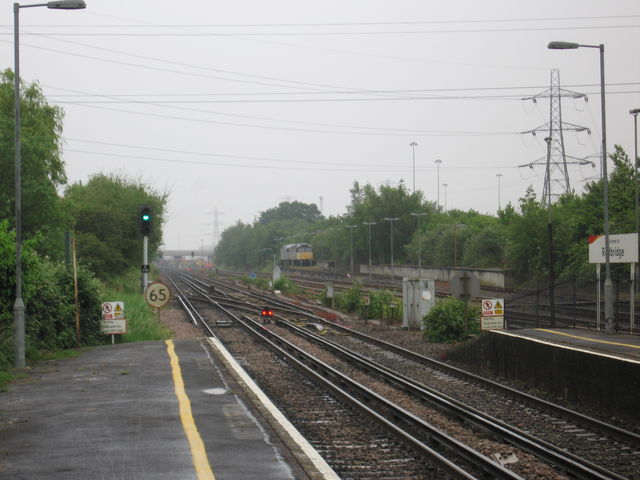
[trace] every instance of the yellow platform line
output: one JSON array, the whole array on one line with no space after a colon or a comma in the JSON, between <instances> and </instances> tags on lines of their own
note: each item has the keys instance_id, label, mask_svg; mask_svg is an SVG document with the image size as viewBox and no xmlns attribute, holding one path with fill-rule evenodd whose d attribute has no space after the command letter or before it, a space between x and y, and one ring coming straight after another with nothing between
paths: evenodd
<instances>
[{"instance_id":1,"label":"yellow platform line","mask_svg":"<svg viewBox=\"0 0 640 480\"><path fill-rule=\"evenodd\" d=\"M573 338L589 341L597 343L610 344L608 345L622 346L631 348L640 349L640 346L622 343L606 341L604 340L588 338L589 337L583 337L562 332L558 332L553 330L539 328L535 330L537 330L555 334Z\"/></svg>"},{"instance_id":2,"label":"yellow platform line","mask_svg":"<svg viewBox=\"0 0 640 480\"><path fill-rule=\"evenodd\" d=\"M192 414L191 405L189 398L186 393L179 363L179 359L175 352L175 348L174 343L170 340L166 340L167 350L171 363L172 373L176 395L179 405L180 416L184 431L189 442L194 467L197 475L197 480L216 480L211 468L202 439L199 433Z\"/></svg>"}]
</instances>

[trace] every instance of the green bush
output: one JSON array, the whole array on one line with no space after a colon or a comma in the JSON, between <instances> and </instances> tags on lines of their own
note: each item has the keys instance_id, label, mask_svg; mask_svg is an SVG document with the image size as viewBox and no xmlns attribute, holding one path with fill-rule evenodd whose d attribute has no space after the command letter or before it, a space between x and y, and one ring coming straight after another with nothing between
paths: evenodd
<instances>
[{"instance_id":1,"label":"green bush","mask_svg":"<svg viewBox=\"0 0 640 480\"><path fill-rule=\"evenodd\" d=\"M451 343L465 339L464 302L448 297L447 299L439 302L436 305L423 319L424 327L424 335L429 341L441 343ZM468 324L468 334L474 334L479 332L480 328L478 319L480 314L479 308L470 305L467 312Z\"/></svg>"},{"instance_id":2,"label":"green bush","mask_svg":"<svg viewBox=\"0 0 640 480\"><path fill-rule=\"evenodd\" d=\"M31 361L38 356L38 350L50 350L70 348L76 345L76 333L73 278L71 270L60 263L51 261L39 255L33 247L41 240L35 237L24 242L22 259L23 281L23 300L25 304L25 349L27 360ZM8 222L0 222L0 370L9 368L14 362L13 336L14 332L13 307L15 300L15 232L8 230ZM99 283L87 269L80 267L78 271L81 339L83 345L91 345L104 341L99 333L100 308Z\"/></svg>"},{"instance_id":3,"label":"green bush","mask_svg":"<svg viewBox=\"0 0 640 480\"><path fill-rule=\"evenodd\" d=\"M282 275L274 284L274 290L278 290L286 294L299 292L299 289L292 280Z\"/></svg>"},{"instance_id":4,"label":"green bush","mask_svg":"<svg viewBox=\"0 0 640 480\"><path fill-rule=\"evenodd\" d=\"M362 304L362 288L360 282L353 282L350 289L336 294L334 290L335 298L335 304L339 310L351 313L359 310Z\"/></svg>"}]
</instances>

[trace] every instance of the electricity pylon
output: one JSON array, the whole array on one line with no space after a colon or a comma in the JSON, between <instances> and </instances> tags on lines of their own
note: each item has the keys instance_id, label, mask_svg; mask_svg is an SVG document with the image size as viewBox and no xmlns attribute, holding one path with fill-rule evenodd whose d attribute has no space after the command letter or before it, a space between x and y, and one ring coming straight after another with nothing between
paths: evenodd
<instances>
[{"instance_id":1,"label":"electricity pylon","mask_svg":"<svg viewBox=\"0 0 640 480\"><path fill-rule=\"evenodd\" d=\"M575 99L583 98L588 101L586 95L560 88L560 75L558 69L552 69L551 74L551 84L550 88L534 96L525 98L522 100L532 100L535 104L539 98L549 98L550 106L550 121L536 128L520 133L525 134L530 133L535 136L539 132L546 134L546 138L550 138L550 154L540 158L528 164L520 165L520 167L527 166L531 168L537 165L545 165L545 176L541 204L545 206L552 201L552 197L556 198L571 191L570 183L567 165L571 164L584 165L594 163L588 160L566 155L563 131L570 131L591 133L588 128L562 121L562 98L568 97Z\"/></svg>"}]
</instances>

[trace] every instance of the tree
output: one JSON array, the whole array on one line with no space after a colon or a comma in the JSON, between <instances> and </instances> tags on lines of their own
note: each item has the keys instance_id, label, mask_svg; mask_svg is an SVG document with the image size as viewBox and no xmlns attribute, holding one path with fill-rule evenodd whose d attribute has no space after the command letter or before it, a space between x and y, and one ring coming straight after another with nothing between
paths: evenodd
<instances>
[{"instance_id":1,"label":"tree","mask_svg":"<svg viewBox=\"0 0 640 480\"><path fill-rule=\"evenodd\" d=\"M300 221L309 223L313 223L318 221L323 217L315 204L306 204L298 201L290 202L286 202L282 202L276 207L267 210L261 213L258 220L260 224L278 223L294 221Z\"/></svg>"},{"instance_id":2,"label":"tree","mask_svg":"<svg viewBox=\"0 0 640 480\"><path fill-rule=\"evenodd\" d=\"M63 233L68 225L68 219L65 215L56 189L66 182L61 141L63 115L62 109L48 104L38 84L33 83L21 86L21 129L22 229L24 238L28 239L41 231L43 241L38 246L39 251L55 258L61 258L64 250ZM15 142L14 74L9 69L0 74L0 168L4 173L0 178L0 219L10 219L10 226L15 226Z\"/></svg>"},{"instance_id":3,"label":"tree","mask_svg":"<svg viewBox=\"0 0 640 480\"><path fill-rule=\"evenodd\" d=\"M69 214L73 219L79 259L92 267L97 275L102 278L111 278L141 264L142 238L138 221L138 209L141 204L150 204L153 213L152 230L149 239L149 258L153 258L162 240L162 228L167 197L166 193L158 193L140 180L132 180L116 175L96 174L84 185L80 182L68 187L65 193L65 205Z\"/></svg>"}]
</instances>

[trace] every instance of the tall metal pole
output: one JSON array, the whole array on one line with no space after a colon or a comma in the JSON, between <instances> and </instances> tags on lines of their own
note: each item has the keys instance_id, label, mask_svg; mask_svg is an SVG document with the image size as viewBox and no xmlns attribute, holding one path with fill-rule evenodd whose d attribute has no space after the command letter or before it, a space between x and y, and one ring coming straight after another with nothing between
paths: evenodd
<instances>
[{"instance_id":1,"label":"tall metal pole","mask_svg":"<svg viewBox=\"0 0 640 480\"><path fill-rule=\"evenodd\" d=\"M608 185L607 160L606 135L605 85L604 60L604 44L594 45L590 45L558 41L553 41L548 44L548 49L576 49L581 47L590 48L595 48L599 49L600 65L601 116L602 130L602 166L601 164L602 173L604 204L604 226L605 248L605 280L604 284L605 308L605 334L613 334L615 331L615 327L613 311L613 286L611 278L610 267L609 216Z\"/></svg>"},{"instance_id":2,"label":"tall metal pole","mask_svg":"<svg viewBox=\"0 0 640 480\"><path fill-rule=\"evenodd\" d=\"M444 191L444 212L448 211L447 210L447 188L448 184L447 183L443 183Z\"/></svg>"},{"instance_id":3,"label":"tall metal pole","mask_svg":"<svg viewBox=\"0 0 640 480\"><path fill-rule=\"evenodd\" d=\"M435 162L437 166L437 209L439 212L440 206L440 198L439 194L440 190L440 180L439 173L440 165L442 162L442 160L438 159Z\"/></svg>"},{"instance_id":4,"label":"tall metal pole","mask_svg":"<svg viewBox=\"0 0 640 480\"><path fill-rule=\"evenodd\" d=\"M640 108L630 110L630 112L634 118L634 165L635 187L635 219L636 233L640 232L639 213L639 196L638 159L638 141L637 118L639 112L640 114ZM635 322L635 293L637 289L636 285L638 280L637 267L640 263L636 265L636 270L632 272L632 289L630 293L630 300L631 330L633 330ZM640 257L640 241L638 247L639 259Z\"/></svg>"},{"instance_id":5,"label":"tall metal pole","mask_svg":"<svg viewBox=\"0 0 640 480\"><path fill-rule=\"evenodd\" d=\"M418 259L419 269L421 269L421 239L420 218L427 215L427 213L413 213L413 212L409 214L412 216L416 216L418 220L418 243L419 241L418 250Z\"/></svg>"},{"instance_id":6,"label":"tall metal pole","mask_svg":"<svg viewBox=\"0 0 640 480\"><path fill-rule=\"evenodd\" d=\"M376 224L378 222L363 222L363 224L368 226L368 233L369 261L369 278L371 278L372 265L371 256L371 226Z\"/></svg>"},{"instance_id":7,"label":"tall metal pole","mask_svg":"<svg viewBox=\"0 0 640 480\"><path fill-rule=\"evenodd\" d=\"M601 104L602 130L602 163L603 181L604 211L605 249L606 253L605 258L605 281L604 285L605 305L605 334L615 334L615 326L613 310L613 286L611 278L610 263L609 212L608 189L607 157L606 136L605 88L604 51L604 44L599 44L600 60Z\"/></svg>"},{"instance_id":8,"label":"tall metal pole","mask_svg":"<svg viewBox=\"0 0 640 480\"><path fill-rule=\"evenodd\" d=\"M497 173L496 176L498 179L498 211L502 210L501 209L501 179L502 175L501 173Z\"/></svg>"},{"instance_id":9,"label":"tall metal pole","mask_svg":"<svg viewBox=\"0 0 640 480\"><path fill-rule=\"evenodd\" d=\"M148 235L143 235L143 262L142 285L143 294L148 284L148 269L147 271L148 265L148 243L149 239Z\"/></svg>"},{"instance_id":10,"label":"tall metal pole","mask_svg":"<svg viewBox=\"0 0 640 480\"><path fill-rule=\"evenodd\" d=\"M554 269L553 236L552 213L551 186L550 168L551 158L551 137L547 137L544 139L547 144L547 161L546 170L547 188L548 200L547 204L548 212L548 220L547 225L548 243L549 253L548 251L549 273L549 297L550 319L550 326L554 329L556 325L555 318L555 303L554 286L555 274Z\"/></svg>"},{"instance_id":11,"label":"tall metal pole","mask_svg":"<svg viewBox=\"0 0 640 480\"><path fill-rule=\"evenodd\" d=\"M21 199L21 155L20 138L21 134L20 85L19 52L19 4L15 2L13 6L14 16L14 61L15 65L14 80L15 126L15 204L16 254L16 299L14 305L14 327L15 367L20 368L25 368L25 307L22 297L22 222Z\"/></svg>"},{"instance_id":12,"label":"tall metal pole","mask_svg":"<svg viewBox=\"0 0 640 480\"><path fill-rule=\"evenodd\" d=\"M638 158L638 140L637 117L640 112L640 108L635 108L637 109L630 110L630 114L632 114L634 118L634 161L635 183L635 219L636 233L640 232L639 209L639 187L638 166L639 161ZM639 243L639 255L640 253L640 241Z\"/></svg>"},{"instance_id":13,"label":"tall metal pole","mask_svg":"<svg viewBox=\"0 0 640 480\"><path fill-rule=\"evenodd\" d=\"M390 222L390 232L391 260L391 278L393 281L394 277L394 259L393 238L393 222L399 219L398 217L386 217L383 219Z\"/></svg>"},{"instance_id":14,"label":"tall metal pole","mask_svg":"<svg viewBox=\"0 0 640 480\"><path fill-rule=\"evenodd\" d=\"M20 91L19 44L19 8L45 7L55 9L81 9L86 7L83 0L64 0L59 2L53 2L25 5L21 6L18 2L13 3L14 23L14 99L15 121L15 203L16 255L16 299L14 305L14 363L17 368L22 368L26 366L25 353L25 307L22 296L22 219L21 176L21 124Z\"/></svg>"},{"instance_id":15,"label":"tall metal pole","mask_svg":"<svg viewBox=\"0 0 640 480\"><path fill-rule=\"evenodd\" d=\"M411 148L412 146L413 166L413 193L415 193L415 148L417 145L418 144L414 141L413 140L410 144Z\"/></svg>"},{"instance_id":16,"label":"tall metal pole","mask_svg":"<svg viewBox=\"0 0 640 480\"><path fill-rule=\"evenodd\" d=\"M352 276L354 273L353 252L353 229L357 228L357 225L348 225L344 227L350 229L350 272Z\"/></svg>"}]
</instances>

